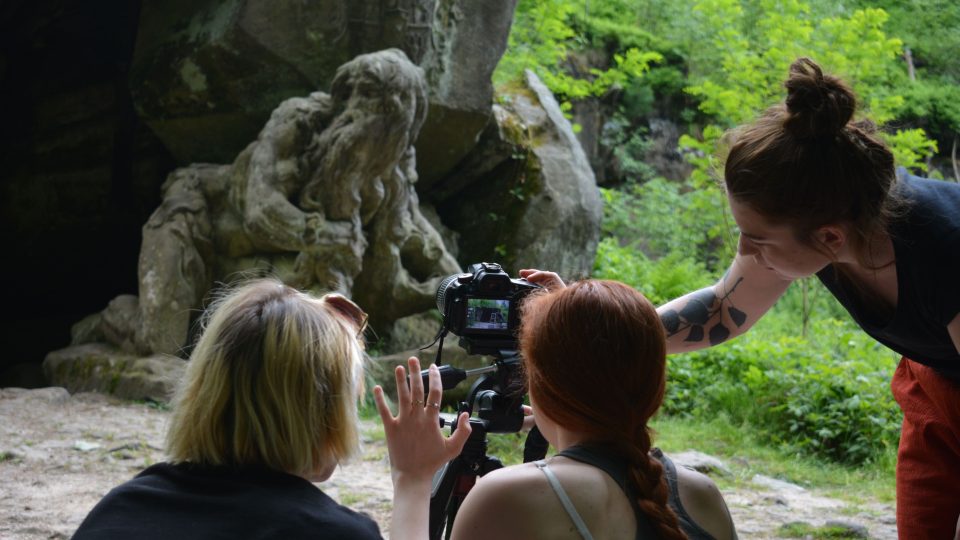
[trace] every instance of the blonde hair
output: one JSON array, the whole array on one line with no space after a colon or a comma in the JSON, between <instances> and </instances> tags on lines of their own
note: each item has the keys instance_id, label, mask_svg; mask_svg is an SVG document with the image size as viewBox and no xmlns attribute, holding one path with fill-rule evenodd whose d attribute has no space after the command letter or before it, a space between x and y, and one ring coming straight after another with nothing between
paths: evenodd
<instances>
[{"instance_id":1,"label":"blonde hair","mask_svg":"<svg viewBox=\"0 0 960 540\"><path fill-rule=\"evenodd\" d=\"M176 393L166 443L170 461L236 466L257 464L294 474L309 473L332 461L342 462L356 454L359 445L357 402L363 391L364 354L354 326L331 302L295 290L274 279L259 279L229 290L209 307L202 334L191 356L185 374Z\"/></svg>"}]
</instances>

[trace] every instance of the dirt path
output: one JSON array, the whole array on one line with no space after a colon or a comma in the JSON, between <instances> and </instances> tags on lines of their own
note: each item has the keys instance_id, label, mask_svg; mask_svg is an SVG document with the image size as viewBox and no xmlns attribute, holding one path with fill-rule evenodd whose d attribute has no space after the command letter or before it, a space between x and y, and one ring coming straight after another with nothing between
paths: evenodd
<instances>
[{"instance_id":1,"label":"dirt path","mask_svg":"<svg viewBox=\"0 0 960 540\"><path fill-rule=\"evenodd\" d=\"M69 396L63 389L47 388L38 390L0 389L0 540L68 538L99 499L113 487L129 479L148 465L163 459L162 443L167 413L145 405L123 402L97 394L80 394ZM889 505L875 505L855 515L849 515L844 502L819 496L815 491L758 487L754 489L741 489L724 492L742 539L778 538L776 531L784 523L799 521L820 525L827 519L838 519L867 527L871 538L894 539L896 535ZM364 456L358 462L341 468L321 488L343 504L371 514L387 536L392 492L384 442L375 435L366 441ZM373 435L378 430L372 422L365 431Z\"/></svg>"}]
</instances>

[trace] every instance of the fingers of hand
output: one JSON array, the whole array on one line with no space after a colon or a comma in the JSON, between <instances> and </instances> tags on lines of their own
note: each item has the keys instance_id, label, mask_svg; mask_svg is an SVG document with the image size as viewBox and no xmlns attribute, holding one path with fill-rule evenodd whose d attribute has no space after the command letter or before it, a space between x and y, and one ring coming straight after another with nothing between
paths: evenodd
<instances>
[{"instance_id":1,"label":"fingers of hand","mask_svg":"<svg viewBox=\"0 0 960 540\"><path fill-rule=\"evenodd\" d=\"M442 395L442 383L440 373L436 365L431 365L429 368L429 393L426 401L428 408L433 409L438 413Z\"/></svg>"},{"instance_id":2,"label":"fingers of hand","mask_svg":"<svg viewBox=\"0 0 960 540\"><path fill-rule=\"evenodd\" d=\"M420 375L421 370L419 360L415 357L410 357L408 360L408 366L411 376L409 377L410 393L411 391L410 401L414 404L420 407L425 406L424 397L424 391L422 378Z\"/></svg>"},{"instance_id":3,"label":"fingers of hand","mask_svg":"<svg viewBox=\"0 0 960 540\"><path fill-rule=\"evenodd\" d=\"M383 390L381 386L378 385L373 388L374 400L382 421L385 426L394 419L393 415L386 402Z\"/></svg>"},{"instance_id":4,"label":"fingers of hand","mask_svg":"<svg viewBox=\"0 0 960 540\"><path fill-rule=\"evenodd\" d=\"M469 422L469 415L465 412L460 414L457 423L457 428L450 436L447 440L447 448L449 459L459 455L471 433L472 428Z\"/></svg>"},{"instance_id":5,"label":"fingers of hand","mask_svg":"<svg viewBox=\"0 0 960 540\"><path fill-rule=\"evenodd\" d=\"M399 407L398 415L402 413L403 405L411 401L411 393L406 380L406 369L402 366L397 366L395 369L395 375L397 391L397 396Z\"/></svg>"}]
</instances>

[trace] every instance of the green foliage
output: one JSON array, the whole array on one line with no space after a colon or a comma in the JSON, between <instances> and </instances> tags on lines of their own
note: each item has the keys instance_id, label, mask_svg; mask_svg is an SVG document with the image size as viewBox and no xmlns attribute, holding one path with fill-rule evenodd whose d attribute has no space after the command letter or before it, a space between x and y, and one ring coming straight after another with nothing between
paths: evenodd
<instances>
[{"instance_id":1,"label":"green foliage","mask_svg":"<svg viewBox=\"0 0 960 540\"><path fill-rule=\"evenodd\" d=\"M900 40L886 37L881 29L888 15L879 9L858 10L849 16L817 18L807 2L797 0L760 0L753 5L736 0L696 0L693 6L693 16L707 25L707 53L691 76L693 83L687 91L701 99L701 110L712 116L725 128L752 120L759 112L783 98L782 84L790 64L800 56L812 56L826 71L840 76L854 84L876 121L883 122L891 118L902 97L891 95L884 84L895 67L894 61L903 45Z\"/></svg>"},{"instance_id":2,"label":"green foliage","mask_svg":"<svg viewBox=\"0 0 960 540\"><path fill-rule=\"evenodd\" d=\"M872 8L857 10L848 16L817 17L808 3L797 0L759 0L756 12L746 9L740 0L696 0L693 13L702 17L711 32L709 52L691 78L694 83L686 90L700 100L700 109L718 123L706 128L700 141L688 136L681 141L681 146L699 152L693 161L700 176L712 175L714 164L706 157L715 154L721 130L750 121L766 108L783 99L782 84L791 62L801 56L812 56L825 71L840 76L856 88L866 116L879 123L890 121L907 105L896 84L904 82L903 69L897 63L903 43L897 38L888 38L882 29L889 17L884 10ZM936 152L936 144L921 130L898 130L887 138L900 165L926 172L925 158ZM918 98L912 106L921 106Z\"/></svg>"},{"instance_id":3,"label":"green foliage","mask_svg":"<svg viewBox=\"0 0 960 540\"><path fill-rule=\"evenodd\" d=\"M697 288L701 288L717 280L706 271L703 264L692 259L684 257L677 252L655 260L648 258L643 252L631 247L620 246L614 238L605 238L600 243L594 269L594 277L601 279L612 279L624 282L638 289L655 304L660 304Z\"/></svg>"},{"instance_id":4,"label":"green foliage","mask_svg":"<svg viewBox=\"0 0 960 540\"><path fill-rule=\"evenodd\" d=\"M643 130L629 130L630 124L623 116L619 115L605 124L602 136L602 143L609 148L613 148L613 152L618 161L621 173L628 181L635 182L647 181L653 178L657 172L642 160L652 143L645 135Z\"/></svg>"},{"instance_id":5,"label":"green foliage","mask_svg":"<svg viewBox=\"0 0 960 540\"><path fill-rule=\"evenodd\" d=\"M943 77L955 84L960 82L960 64L957 60L957 52L960 48L960 3L949 0L855 0L852 6L881 8L890 14L888 32L901 38L906 46L910 48L917 64L920 77Z\"/></svg>"},{"instance_id":6,"label":"green foliage","mask_svg":"<svg viewBox=\"0 0 960 540\"><path fill-rule=\"evenodd\" d=\"M568 100L575 100L604 94L609 88L626 84L630 79L641 76L650 69L651 64L661 61L663 57L658 52L642 51L636 47L630 47L612 54L608 69L588 68L589 77L580 77L570 74L564 67L571 49L582 39L571 25L572 15L581 4L570 0L519 0L507 49L494 75L497 85L521 78L524 69L533 69L551 91Z\"/></svg>"},{"instance_id":7,"label":"green foliage","mask_svg":"<svg viewBox=\"0 0 960 540\"><path fill-rule=\"evenodd\" d=\"M926 160L937 152L937 142L929 139L923 129L898 130L895 134L884 137L894 153L895 159L898 164L909 169L923 172L927 172Z\"/></svg>"},{"instance_id":8,"label":"green foliage","mask_svg":"<svg viewBox=\"0 0 960 540\"><path fill-rule=\"evenodd\" d=\"M779 534L787 538L801 538L817 540L826 539L850 539L863 538L863 535L847 527L826 525L817 527L804 522L793 522L782 525L779 529Z\"/></svg>"},{"instance_id":9,"label":"green foliage","mask_svg":"<svg viewBox=\"0 0 960 540\"><path fill-rule=\"evenodd\" d=\"M519 2L516 9L507 48L494 74L494 82L499 85L512 81L521 79L524 69L531 68L540 74L547 70L555 70L566 59L569 45L577 34L567 22L567 18L574 8L573 3L566 0L548 0L532 1L528 0Z\"/></svg>"},{"instance_id":10,"label":"green foliage","mask_svg":"<svg viewBox=\"0 0 960 540\"><path fill-rule=\"evenodd\" d=\"M919 79L903 86L904 103L898 112L898 118L910 124L922 127L929 133L939 137L942 142L952 139L960 132L960 85L945 77L940 77L935 79Z\"/></svg>"},{"instance_id":11,"label":"green foliage","mask_svg":"<svg viewBox=\"0 0 960 540\"><path fill-rule=\"evenodd\" d=\"M605 204L603 230L605 234L619 239L619 243L627 244L656 258L670 254L702 260L706 269L714 273L718 272L729 257L723 256L721 262L718 258L718 248L729 235L726 213L725 202L722 198L713 197L707 189L695 190L686 189L681 185L658 177L642 184L632 184L621 189L601 189Z\"/></svg>"},{"instance_id":12,"label":"green foliage","mask_svg":"<svg viewBox=\"0 0 960 540\"><path fill-rule=\"evenodd\" d=\"M811 339L798 338L783 325L784 319L768 315L753 331L728 344L670 358L668 393L663 412L697 417L724 412L734 423L747 423L764 440L802 453L821 456L852 464L875 460L897 446L900 414L888 390L896 356L868 337L849 320L823 319L816 321Z\"/></svg>"}]
</instances>

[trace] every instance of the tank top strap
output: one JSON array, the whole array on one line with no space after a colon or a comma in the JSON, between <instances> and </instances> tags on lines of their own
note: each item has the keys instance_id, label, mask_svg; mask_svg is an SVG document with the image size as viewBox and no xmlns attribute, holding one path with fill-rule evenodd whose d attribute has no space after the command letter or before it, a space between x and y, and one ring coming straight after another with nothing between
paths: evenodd
<instances>
[{"instance_id":1,"label":"tank top strap","mask_svg":"<svg viewBox=\"0 0 960 540\"><path fill-rule=\"evenodd\" d=\"M622 458L614 454L599 447L577 445L568 447L556 455L565 457L597 467L607 473L617 484L622 490L627 491L627 479L628 471L627 462Z\"/></svg>"},{"instance_id":2,"label":"tank top strap","mask_svg":"<svg viewBox=\"0 0 960 540\"><path fill-rule=\"evenodd\" d=\"M678 485L678 477L676 467L673 461L668 457L658 448L651 449L650 455L655 458L662 464L669 489L669 495L668 504L675 512L682 528L690 540L713 540L714 538L711 534L698 525L689 514L681 502Z\"/></svg>"},{"instance_id":3,"label":"tank top strap","mask_svg":"<svg viewBox=\"0 0 960 540\"><path fill-rule=\"evenodd\" d=\"M636 540L652 539L657 537L647 515L640 510L637 504L634 490L629 487L627 480L629 472L627 460L602 447L597 446L575 445L567 448L557 454L570 459L593 466L604 471L621 489L628 498L635 515L637 523L637 529Z\"/></svg>"}]
</instances>

